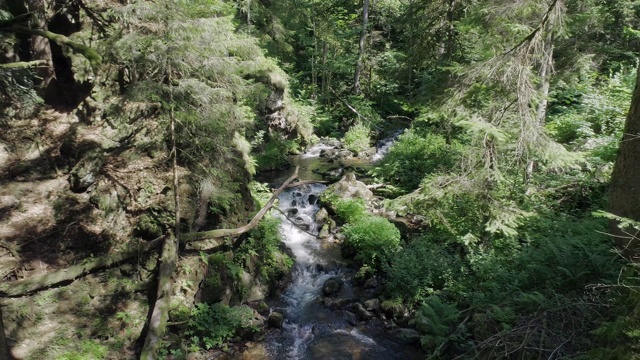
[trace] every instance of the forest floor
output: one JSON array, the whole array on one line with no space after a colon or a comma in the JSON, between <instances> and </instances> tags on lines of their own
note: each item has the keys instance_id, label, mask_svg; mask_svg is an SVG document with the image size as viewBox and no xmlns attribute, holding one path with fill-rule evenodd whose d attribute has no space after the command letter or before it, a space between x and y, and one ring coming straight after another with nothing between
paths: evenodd
<instances>
[{"instance_id":1,"label":"forest floor","mask_svg":"<svg viewBox=\"0 0 640 360\"><path fill-rule=\"evenodd\" d=\"M69 144L79 152L81 145L93 142L105 143L103 125L84 126L75 115L46 111L29 120L10 122L0 136L0 199L0 278L2 282L19 280L64 269L100 255L113 252L126 244L131 238L134 221L128 216L126 206L109 202L121 202L128 197L128 206L143 205L132 199L129 190L146 185L145 200L151 199L159 186L153 179L163 179L164 174L152 168L149 157L128 155L132 161L122 161L122 157L107 159L105 164L117 163L121 171L128 171L123 181L131 186L128 190L125 184L116 185L107 177L100 177L93 191L77 193L71 190L69 175L76 153L65 151ZM13 357L17 359L76 359L77 354L114 359L132 359L135 342L140 335L148 312L147 290L155 265L151 259L146 267L129 263L24 296L0 298L7 338ZM131 261L141 263L149 259L141 257Z\"/></svg>"}]
</instances>

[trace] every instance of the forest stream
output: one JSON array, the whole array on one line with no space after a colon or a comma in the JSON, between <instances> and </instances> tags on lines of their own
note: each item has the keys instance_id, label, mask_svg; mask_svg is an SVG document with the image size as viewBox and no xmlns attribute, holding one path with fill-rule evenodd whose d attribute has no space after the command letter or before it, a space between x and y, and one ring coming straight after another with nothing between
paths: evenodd
<instances>
[{"instance_id":1,"label":"forest stream","mask_svg":"<svg viewBox=\"0 0 640 360\"><path fill-rule=\"evenodd\" d=\"M287 216L277 214L282 220L281 231L282 239L295 257L292 281L284 293L271 300L269 304L273 310L284 314L285 319L282 329L273 331L267 336L266 343L267 352L272 359L420 359L422 355L415 346L408 346L385 330L385 322L378 317L365 322L359 321L349 305L331 308L324 303L322 287L325 281L331 278L343 280L344 284L334 300L334 304L342 299L346 304L357 299L376 298L375 289L364 290L351 284L353 270L342 264L339 247L333 238L321 239L317 237L320 227L315 220L315 215L319 210L318 197L328 187L323 184L310 184L289 189L279 197L279 207ZM326 168L332 165L318 155L325 145L317 145L294 159L294 164L300 166L301 179L318 179L317 169ZM393 137L381 142L376 158L380 158L389 147ZM364 161L349 165L368 166ZM284 178L279 173L276 180Z\"/></svg>"}]
</instances>

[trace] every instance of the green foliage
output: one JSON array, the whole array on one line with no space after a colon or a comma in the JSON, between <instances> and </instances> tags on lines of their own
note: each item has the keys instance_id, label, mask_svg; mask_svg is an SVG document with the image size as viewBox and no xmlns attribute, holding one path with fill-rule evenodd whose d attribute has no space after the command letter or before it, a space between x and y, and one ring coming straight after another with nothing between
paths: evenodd
<instances>
[{"instance_id":1,"label":"green foliage","mask_svg":"<svg viewBox=\"0 0 640 360\"><path fill-rule=\"evenodd\" d=\"M430 233L413 240L409 245L401 250L392 257L391 264L386 274L388 279L387 290L392 294L401 294L411 302L424 300L430 294L444 290L456 291L452 287L459 286L460 280L465 274L464 263L449 246L444 245L443 239L451 235Z\"/></svg>"},{"instance_id":2,"label":"green foliage","mask_svg":"<svg viewBox=\"0 0 640 360\"><path fill-rule=\"evenodd\" d=\"M455 305L445 302L438 296L431 296L426 298L418 310L415 317L411 322L422 335L420 342L422 347L431 354L427 359L438 359L443 355L447 345L462 343L468 335L460 322L460 314Z\"/></svg>"},{"instance_id":3,"label":"green foliage","mask_svg":"<svg viewBox=\"0 0 640 360\"><path fill-rule=\"evenodd\" d=\"M366 208L365 203L363 199L336 199L333 203L335 210L338 219L344 223L350 223L354 224L360 221L366 214Z\"/></svg>"},{"instance_id":4,"label":"green foliage","mask_svg":"<svg viewBox=\"0 0 640 360\"><path fill-rule=\"evenodd\" d=\"M300 148L298 143L292 140L288 140L279 135L275 134L262 148L256 156L258 169L260 171L266 171L280 169L289 166L289 161L287 157L290 154L299 152Z\"/></svg>"},{"instance_id":5,"label":"green foliage","mask_svg":"<svg viewBox=\"0 0 640 360\"><path fill-rule=\"evenodd\" d=\"M257 227L250 232L250 236L243 243L234 253L234 259L237 263L246 268L250 268L254 263L260 277L268 282L274 283L288 273L293 264L293 260L287 255L280 251L281 240L280 229L280 220L272 216L266 216Z\"/></svg>"},{"instance_id":6,"label":"green foliage","mask_svg":"<svg viewBox=\"0 0 640 360\"><path fill-rule=\"evenodd\" d=\"M107 354L109 349L104 345L99 344L95 340L87 339L82 340L68 344L67 351L57 357L57 359L64 360L95 360L106 359ZM74 348L74 350L69 349L69 347Z\"/></svg>"},{"instance_id":7,"label":"green foliage","mask_svg":"<svg viewBox=\"0 0 640 360\"><path fill-rule=\"evenodd\" d=\"M344 233L346 237L343 247L346 253L351 255L364 264L379 269L390 260L391 256L400 249L400 231L388 220L384 218L373 216L363 216L357 223L351 224L347 224L344 228Z\"/></svg>"},{"instance_id":8,"label":"green foliage","mask_svg":"<svg viewBox=\"0 0 640 360\"><path fill-rule=\"evenodd\" d=\"M286 78L273 60L265 57L255 38L243 32L238 32L231 16L234 6L230 1L185 1L136 2L116 9L113 14L119 25L107 47L107 56L128 74L119 83L129 101L160 104L160 111L155 115L166 128L172 119L176 119L176 142L179 160L198 176L210 178L217 187L233 191L234 183L246 180L246 174L253 174L260 163L251 156L252 146L245 136L251 133L258 113L263 111L262 106L274 87L284 92L286 85ZM310 136L310 126L306 115L309 109L300 105L289 108L290 131L296 130L300 137ZM288 153L279 142L267 152L274 158L262 159L263 169L265 163L280 165L284 161L283 154ZM156 133L166 134L165 143L169 143L170 131Z\"/></svg>"},{"instance_id":9,"label":"green foliage","mask_svg":"<svg viewBox=\"0 0 640 360\"><path fill-rule=\"evenodd\" d=\"M443 136L432 134L420 135L414 131L410 130L400 136L378 167L371 172L375 175L401 188L405 191L415 190L426 176L430 174L453 168L460 158L461 152L461 146L457 143L448 144Z\"/></svg>"},{"instance_id":10,"label":"green foliage","mask_svg":"<svg viewBox=\"0 0 640 360\"><path fill-rule=\"evenodd\" d=\"M202 297L202 301L208 303L215 303L220 301L224 298L226 290L229 288L235 289L236 292L242 292L241 278L242 272L242 268L233 261L233 254L229 253L220 253L211 255L207 257L205 253L201 253L201 257L208 266L208 270L201 289Z\"/></svg>"},{"instance_id":11,"label":"green foliage","mask_svg":"<svg viewBox=\"0 0 640 360\"><path fill-rule=\"evenodd\" d=\"M208 350L217 347L223 347L225 343L236 335L241 329L252 329L251 320L254 317L252 309L246 306L232 307L222 304L209 305L204 303L198 303L192 311L185 334L188 337L192 347L200 347Z\"/></svg>"},{"instance_id":12,"label":"green foliage","mask_svg":"<svg viewBox=\"0 0 640 360\"><path fill-rule=\"evenodd\" d=\"M362 123L357 123L350 128L344 135L344 144L346 148L358 154L370 148L370 130L368 126Z\"/></svg>"},{"instance_id":13,"label":"green foliage","mask_svg":"<svg viewBox=\"0 0 640 360\"><path fill-rule=\"evenodd\" d=\"M587 152L592 156L611 162L615 160L619 138L621 137L635 81L635 67L623 67L618 71L605 76L590 72L586 79L570 85L563 81L559 82L551 95L552 99L550 104L548 121L546 127L549 132L557 141L571 146L578 150Z\"/></svg>"},{"instance_id":14,"label":"green foliage","mask_svg":"<svg viewBox=\"0 0 640 360\"><path fill-rule=\"evenodd\" d=\"M598 346L592 347L585 358L613 359L636 359L640 350L638 343L640 336L640 296L637 290L639 285L638 270L638 262L628 261L619 272L616 284L604 287L611 295L610 304L612 310L609 318L602 322L592 332ZM628 234L633 234L634 241L638 240L637 234L640 229L640 222L606 212L598 211L594 215L617 223L618 228Z\"/></svg>"}]
</instances>

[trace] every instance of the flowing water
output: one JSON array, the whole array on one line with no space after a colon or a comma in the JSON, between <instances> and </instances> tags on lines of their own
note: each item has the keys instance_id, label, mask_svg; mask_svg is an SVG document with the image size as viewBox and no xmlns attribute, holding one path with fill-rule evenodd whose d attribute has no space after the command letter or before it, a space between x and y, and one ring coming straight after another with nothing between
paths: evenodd
<instances>
[{"instance_id":1,"label":"flowing water","mask_svg":"<svg viewBox=\"0 0 640 360\"><path fill-rule=\"evenodd\" d=\"M292 282L280 297L270 302L273 310L283 313L285 317L283 328L269 333L266 340L266 346L271 358L279 360L313 359L359 359L363 360L386 359L418 359L421 355L416 348L404 345L388 334L384 329L382 320L375 319L365 323L354 321L353 315L343 310L326 308L322 302L322 286L329 277L338 276L348 278L349 269L338 266L339 248L329 239L318 239L315 235L320 230L313 217L319 209L318 196L327 188L323 184L312 184L289 189L279 196L279 207L287 216L279 215L282 219L281 231L284 242L291 250L295 258ZM309 166L321 166L322 160L318 159L319 151L313 151L301 156L297 160L305 174L311 174ZM349 282L345 280L345 284L339 294L341 298L353 297L357 295Z\"/></svg>"}]
</instances>

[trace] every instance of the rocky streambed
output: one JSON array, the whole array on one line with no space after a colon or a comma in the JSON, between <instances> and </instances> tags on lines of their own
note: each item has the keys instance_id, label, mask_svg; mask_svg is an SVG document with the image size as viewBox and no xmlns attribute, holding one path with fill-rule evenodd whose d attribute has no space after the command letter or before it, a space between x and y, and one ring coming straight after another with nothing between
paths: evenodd
<instances>
[{"instance_id":1,"label":"rocky streambed","mask_svg":"<svg viewBox=\"0 0 640 360\"><path fill-rule=\"evenodd\" d=\"M282 211L281 233L283 241L290 250L295 260L291 282L284 292L266 301L270 307L269 324L274 328L267 333L260 359L418 359L424 356L419 349L419 334L414 330L407 328L408 315L401 304L381 300L380 287L376 278L356 280L355 271L340 257L340 245L342 238L339 229L319 202L320 195L328 188L323 184L307 184L290 189L279 197L279 207ZM362 198L373 208L378 207L377 199L366 185L356 179L356 167L364 168L371 166L371 158L361 159L339 155L342 151L338 145L322 143L313 147L306 153L294 158L294 164L299 165L302 180L322 180L334 175L341 179L330 186L332 191L339 191L343 197ZM276 183L288 175L271 178L271 183Z\"/></svg>"}]
</instances>

